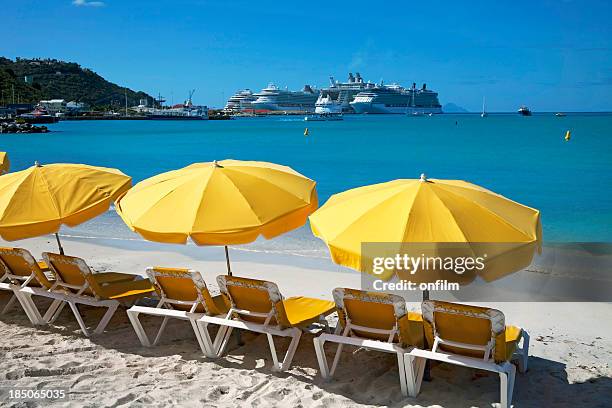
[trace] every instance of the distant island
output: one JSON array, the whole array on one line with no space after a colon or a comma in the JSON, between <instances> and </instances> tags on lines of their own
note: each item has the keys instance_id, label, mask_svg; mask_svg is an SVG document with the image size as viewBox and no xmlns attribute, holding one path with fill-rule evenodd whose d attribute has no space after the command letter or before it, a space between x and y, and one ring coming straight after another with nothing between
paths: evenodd
<instances>
[{"instance_id":1,"label":"distant island","mask_svg":"<svg viewBox=\"0 0 612 408\"><path fill-rule=\"evenodd\" d=\"M36 104L40 100L57 98L84 103L95 109L108 109L125 106L126 93L129 106L138 105L140 100L145 99L152 103L153 97L144 92L131 90L108 81L93 71L73 62L67 62L54 59L32 59L16 58L14 61L0 56L0 105L12 103L27 103Z\"/></svg>"},{"instance_id":2,"label":"distant island","mask_svg":"<svg viewBox=\"0 0 612 408\"><path fill-rule=\"evenodd\" d=\"M453 103L445 103L447 104L443 105L442 109L444 113L469 113L469 111L464 108Z\"/></svg>"}]
</instances>

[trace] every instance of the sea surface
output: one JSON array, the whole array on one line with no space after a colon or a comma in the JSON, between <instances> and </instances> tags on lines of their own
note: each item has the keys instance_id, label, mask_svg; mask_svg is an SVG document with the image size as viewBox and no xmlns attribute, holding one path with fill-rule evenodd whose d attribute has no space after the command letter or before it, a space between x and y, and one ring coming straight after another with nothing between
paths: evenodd
<instances>
[{"instance_id":1,"label":"sea surface","mask_svg":"<svg viewBox=\"0 0 612 408\"><path fill-rule=\"evenodd\" d=\"M304 122L302 117L287 116L237 119L226 121L65 121L49 126L51 133L26 135L0 135L0 150L9 152L13 172L29 167L37 160L42 163L69 162L115 167L139 181L156 174L198 162L227 159L260 160L287 165L317 181L320 203L324 203L331 195L355 187L402 178L418 178L422 172L431 178L462 179L480 185L521 203L541 210L545 241L549 243L562 242L612 242L612 114L571 114L563 118L546 113L524 118L515 114L492 114L488 116L443 114L434 116L412 117L401 115L353 115L336 122ZM304 227L285 236L244 246L243 250L289 252L296 255L326 257L325 247ZM99 237L123 240L140 240L138 236L130 231L112 210L108 213L73 229L63 229L62 234L80 237ZM567 129L571 131L571 140L567 143L564 138Z\"/></svg>"}]
</instances>

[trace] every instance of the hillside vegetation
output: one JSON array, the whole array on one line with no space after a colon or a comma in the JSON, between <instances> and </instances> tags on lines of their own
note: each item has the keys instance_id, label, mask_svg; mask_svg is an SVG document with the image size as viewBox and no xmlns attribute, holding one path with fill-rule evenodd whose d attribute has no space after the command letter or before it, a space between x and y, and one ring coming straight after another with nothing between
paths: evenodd
<instances>
[{"instance_id":1,"label":"hillside vegetation","mask_svg":"<svg viewBox=\"0 0 612 408\"><path fill-rule=\"evenodd\" d=\"M18 58L14 61L0 56L0 104L12 103L14 90L14 102L35 103L42 99L62 99L87 103L92 107L123 107L125 103L125 88L106 80L91 70L72 62L66 62L53 59L28 59ZM150 103L153 98L144 92L138 92L128 89L127 92L128 106L138 105L139 100L148 98ZM28 82L24 79L28 76Z\"/></svg>"}]
</instances>

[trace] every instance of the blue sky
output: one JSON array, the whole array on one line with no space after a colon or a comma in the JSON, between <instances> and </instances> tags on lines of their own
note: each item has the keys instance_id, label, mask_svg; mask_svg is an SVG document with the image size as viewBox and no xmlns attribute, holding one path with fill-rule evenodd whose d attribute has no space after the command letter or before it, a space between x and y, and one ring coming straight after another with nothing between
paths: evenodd
<instances>
[{"instance_id":1,"label":"blue sky","mask_svg":"<svg viewBox=\"0 0 612 408\"><path fill-rule=\"evenodd\" d=\"M392 82L407 85L426 82L430 88L439 91L441 103L453 102L470 110L479 111L483 95L490 111L513 111L523 103L537 111L612 111L612 3L595 1L431 2L360 2L309 1L305 2L238 1L216 2L185 0L163 1L77 0L19 1L5 2L2 6L0 56L49 57L77 62L114 82L179 102L186 97L189 89L196 88L194 102L218 107L239 88L258 90L272 81L295 90L307 83L321 87L327 85L329 75L344 79L349 71L360 72L366 80Z\"/></svg>"}]
</instances>

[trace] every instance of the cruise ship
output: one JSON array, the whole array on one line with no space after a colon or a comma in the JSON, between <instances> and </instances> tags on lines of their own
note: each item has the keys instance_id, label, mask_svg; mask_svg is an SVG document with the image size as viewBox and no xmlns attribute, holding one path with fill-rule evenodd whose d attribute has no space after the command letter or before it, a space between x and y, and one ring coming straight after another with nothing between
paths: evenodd
<instances>
[{"instance_id":1,"label":"cruise ship","mask_svg":"<svg viewBox=\"0 0 612 408\"><path fill-rule=\"evenodd\" d=\"M330 77L330 86L321 90L320 95L315 104L315 112L319 114L330 114L353 113L354 111L350 104L358 93L366 90L375 88L375 84L369 82L365 83L358 72L354 77L352 73L349 73L348 82L340 82L334 79L334 77Z\"/></svg>"},{"instance_id":2,"label":"cruise ship","mask_svg":"<svg viewBox=\"0 0 612 408\"><path fill-rule=\"evenodd\" d=\"M414 115L442 113L441 106L439 102L437 93L428 89L424 83L421 89L417 89L414 82L411 88L407 89L397 84L389 85L380 85L370 89L358 93L350 104L353 109L358 113L399 114L414 114Z\"/></svg>"},{"instance_id":3,"label":"cruise ship","mask_svg":"<svg viewBox=\"0 0 612 408\"><path fill-rule=\"evenodd\" d=\"M252 103L258 98L254 95L250 89L245 89L239 91L228 99L224 111L231 113L248 112L252 111L253 109Z\"/></svg>"},{"instance_id":4,"label":"cruise ship","mask_svg":"<svg viewBox=\"0 0 612 408\"><path fill-rule=\"evenodd\" d=\"M320 93L314 90L311 86L305 85L303 91L290 91L286 89L279 89L275 84L270 84L259 93L254 95L257 99L252 102L252 106L255 111L274 111L297 112L313 112L315 108L315 103Z\"/></svg>"}]
</instances>

